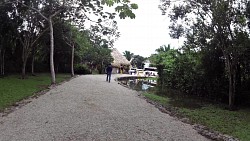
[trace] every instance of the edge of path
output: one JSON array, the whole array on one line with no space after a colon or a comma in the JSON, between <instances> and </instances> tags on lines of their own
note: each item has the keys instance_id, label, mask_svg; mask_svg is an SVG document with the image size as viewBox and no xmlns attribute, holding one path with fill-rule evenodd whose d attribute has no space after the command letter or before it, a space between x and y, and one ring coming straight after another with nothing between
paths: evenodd
<instances>
[{"instance_id":1,"label":"edge of path","mask_svg":"<svg viewBox=\"0 0 250 141\"><path fill-rule=\"evenodd\" d=\"M29 103L33 101L32 100L39 98L40 96L45 94L49 91L57 86L58 86L80 76L81 75L76 75L74 76L64 80L63 82L62 80L62 82L51 85L50 85L43 90L41 90L32 94L32 95L17 102L10 106L6 108L2 111L0 111L0 117L4 117L9 115L11 113L19 109Z\"/></svg>"},{"instance_id":2,"label":"edge of path","mask_svg":"<svg viewBox=\"0 0 250 141\"><path fill-rule=\"evenodd\" d=\"M209 139L211 139L217 141L238 141L240 140L236 138L225 134L223 134L217 131L212 130L207 127L200 124L193 123L187 118L180 115L177 111L175 107L166 107L156 102L149 99L142 95L142 94L143 93L138 91L138 96L143 99L145 100L149 103L153 105L160 111L178 119L178 120L182 122L190 125L201 135ZM129 87L128 86L118 82L118 78L124 77L128 77L126 76L119 76L115 78L115 81L119 84L129 89Z\"/></svg>"},{"instance_id":3,"label":"edge of path","mask_svg":"<svg viewBox=\"0 0 250 141\"><path fill-rule=\"evenodd\" d=\"M193 123L187 118L183 117L179 115L178 114L174 108L169 108L165 107L160 104L149 99L143 96L141 92L138 91L138 96L143 99L147 101L148 103L153 105L159 110L164 113L168 114L171 116L176 118L180 121L187 124L191 125L198 133L207 138L210 139L218 141L239 141L239 140L231 136L220 133L216 131L214 131L205 126L198 124ZM59 83L52 85L48 86L46 89L36 92L31 96L28 97L18 102L17 102L9 107L4 109L1 113L0 111L0 117L4 117L9 115L11 113L21 108L27 104L31 102L35 99L36 99L45 94L52 89L56 88L55 87L60 85L71 80L80 76L82 75L75 75L75 76L65 80ZM115 76L114 80L119 84L129 89L126 85L122 85L124 84L118 82L118 78L130 76L131 75L119 75L119 74Z\"/></svg>"}]
</instances>

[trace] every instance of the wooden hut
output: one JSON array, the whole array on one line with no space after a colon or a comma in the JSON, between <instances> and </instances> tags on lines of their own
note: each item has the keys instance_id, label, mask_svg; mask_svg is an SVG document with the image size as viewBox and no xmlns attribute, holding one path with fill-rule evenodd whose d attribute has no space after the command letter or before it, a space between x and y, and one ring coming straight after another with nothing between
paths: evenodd
<instances>
[{"instance_id":1,"label":"wooden hut","mask_svg":"<svg viewBox=\"0 0 250 141\"><path fill-rule=\"evenodd\" d=\"M113 63L110 64L113 66L113 71L111 72L116 73L127 73L128 69L129 69L130 63L116 48L113 48L111 54L114 59Z\"/></svg>"}]
</instances>

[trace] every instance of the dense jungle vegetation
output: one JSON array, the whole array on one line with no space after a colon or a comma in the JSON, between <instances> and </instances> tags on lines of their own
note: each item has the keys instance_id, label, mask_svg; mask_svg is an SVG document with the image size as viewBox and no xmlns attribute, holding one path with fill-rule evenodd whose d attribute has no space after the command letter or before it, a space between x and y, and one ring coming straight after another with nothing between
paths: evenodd
<instances>
[{"instance_id":1,"label":"dense jungle vegetation","mask_svg":"<svg viewBox=\"0 0 250 141\"><path fill-rule=\"evenodd\" d=\"M137 4L131 3L127 0L123 1L115 1L105 0L101 1L97 0L84 1L78 0L21 0L6 0L0 2L0 75L3 76L13 73L22 73L21 78L25 80L27 71L28 72L35 76L35 72L46 72L50 71L51 75L51 83L55 85L55 72L70 72L73 77L75 71L78 72L90 73L94 69L101 71L106 64L110 63L113 59L110 54L114 41L119 37L119 33L117 30L117 23L114 16L118 15L122 19L127 17L131 18L135 18L135 14L131 11L138 8ZM108 12L104 10L104 5L109 6L115 6L114 9L115 13Z\"/></svg>"},{"instance_id":2,"label":"dense jungle vegetation","mask_svg":"<svg viewBox=\"0 0 250 141\"><path fill-rule=\"evenodd\" d=\"M165 45L156 50L157 54L151 55L150 59L154 66L158 67L160 77L159 82L162 87L167 87L178 90L190 95L194 95L216 101L227 103L230 109L234 109L236 105L249 105L250 95L250 40L249 36L250 26L250 2L243 0L203 0L199 1L195 0L186 0L181 3L177 1L171 1L163 0L160 6L163 15L168 13L172 24L169 28L171 29L171 37L178 39L182 37L187 38L183 46L179 49L175 49Z\"/></svg>"}]
</instances>

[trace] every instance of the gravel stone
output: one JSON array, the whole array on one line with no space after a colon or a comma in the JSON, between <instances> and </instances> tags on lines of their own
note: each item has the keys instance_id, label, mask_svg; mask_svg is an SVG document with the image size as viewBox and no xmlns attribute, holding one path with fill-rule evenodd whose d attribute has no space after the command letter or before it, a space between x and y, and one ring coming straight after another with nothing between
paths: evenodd
<instances>
[{"instance_id":1,"label":"gravel stone","mask_svg":"<svg viewBox=\"0 0 250 141\"><path fill-rule=\"evenodd\" d=\"M177 119L159 111L155 106L148 103L143 99L138 96L138 92L131 90L120 85L114 80L114 78L121 75L112 75L111 83L106 82L106 75L84 75L75 78L70 81L55 87L43 95L11 113L6 116L0 117L0 141L207 141L210 140L201 135L190 125L177 120Z\"/></svg>"}]
</instances>

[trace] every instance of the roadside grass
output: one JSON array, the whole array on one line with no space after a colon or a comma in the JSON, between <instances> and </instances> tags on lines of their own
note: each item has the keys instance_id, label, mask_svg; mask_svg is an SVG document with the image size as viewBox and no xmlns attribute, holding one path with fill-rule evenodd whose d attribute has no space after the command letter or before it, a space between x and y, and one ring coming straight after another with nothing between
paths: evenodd
<instances>
[{"instance_id":1,"label":"roadside grass","mask_svg":"<svg viewBox=\"0 0 250 141\"><path fill-rule=\"evenodd\" d=\"M151 100L156 101L154 102L159 102L160 104L165 105L169 103L169 98L160 96L154 94L148 93L144 93L143 95Z\"/></svg>"},{"instance_id":2,"label":"roadside grass","mask_svg":"<svg viewBox=\"0 0 250 141\"><path fill-rule=\"evenodd\" d=\"M226 108L222 106L216 105L206 104L199 108L189 108L181 106L180 107L176 107L171 104L171 99L164 96L159 96L152 93L144 93L143 95L147 98L154 101L159 103L165 106L172 106L176 108L177 108L178 115L179 114L190 119L192 123L197 123L205 126L215 131L218 131L225 134L230 135L239 139L242 141L250 141L250 109L241 109L237 111L232 111L226 110Z\"/></svg>"},{"instance_id":3,"label":"roadside grass","mask_svg":"<svg viewBox=\"0 0 250 141\"><path fill-rule=\"evenodd\" d=\"M48 87L51 83L50 74L48 74L42 73L44 74L39 74L36 76L28 76L28 78L23 80L21 78L20 80L20 75L11 75L1 78L0 79L0 111L1 111L5 108L12 105L21 100L33 95L34 93L48 88ZM56 83L59 83L65 80L70 78L70 74L57 74L56 77Z\"/></svg>"}]
</instances>

